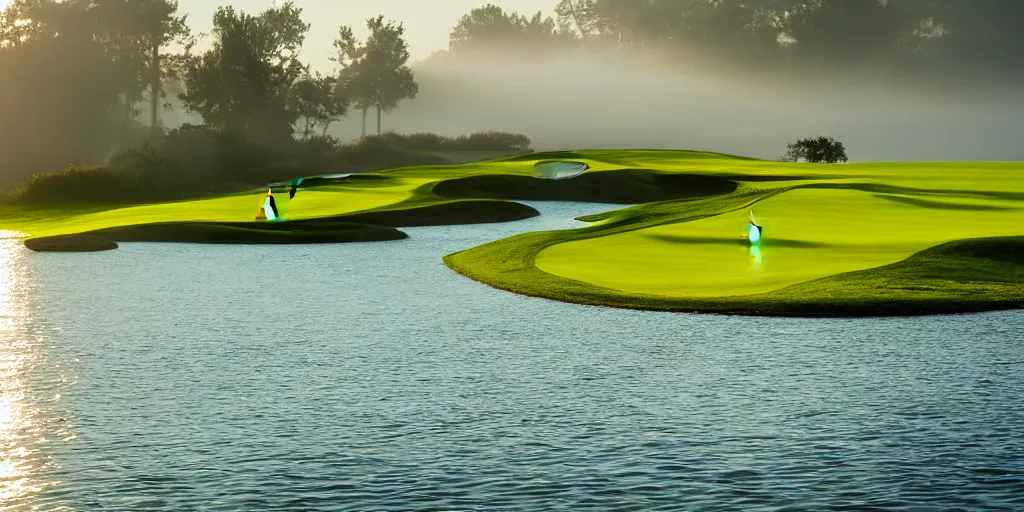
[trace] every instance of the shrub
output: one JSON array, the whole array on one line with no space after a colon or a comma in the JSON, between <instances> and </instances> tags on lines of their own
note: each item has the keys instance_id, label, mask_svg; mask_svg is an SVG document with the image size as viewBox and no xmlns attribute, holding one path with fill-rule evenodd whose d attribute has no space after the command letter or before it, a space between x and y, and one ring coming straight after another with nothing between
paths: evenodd
<instances>
[{"instance_id":1,"label":"shrub","mask_svg":"<svg viewBox=\"0 0 1024 512\"><path fill-rule=\"evenodd\" d=\"M330 136L314 136L304 140L297 140L287 147L275 166L271 166L280 174L274 179L293 178L301 175L322 174L336 171L344 161L343 147L338 139Z\"/></svg>"},{"instance_id":2,"label":"shrub","mask_svg":"<svg viewBox=\"0 0 1024 512\"><path fill-rule=\"evenodd\" d=\"M450 163L448 159L433 153L441 151L467 151L522 150L529 146L531 140L524 135L500 132L480 132L469 136L449 137L431 133L400 134L392 132L366 137L347 145L329 136L312 137L277 146L257 145L238 135L209 129L203 126L186 125L170 132L159 140L114 155L105 168L73 167L58 172L33 176L12 194L12 199L37 204L59 205L88 203L125 204L187 199L261 187L270 182L333 172L360 172L417 165L436 165Z\"/></svg>"},{"instance_id":3,"label":"shrub","mask_svg":"<svg viewBox=\"0 0 1024 512\"><path fill-rule=\"evenodd\" d=\"M422 132L403 135L390 130L378 136L367 136L360 140L357 144L367 143L378 144L382 147L399 148L418 151L496 151L509 150L524 151L528 149L532 142L530 138L522 134L495 131L479 132L466 136L452 137L431 133Z\"/></svg>"},{"instance_id":4,"label":"shrub","mask_svg":"<svg viewBox=\"0 0 1024 512\"><path fill-rule=\"evenodd\" d=\"M339 147L339 158L337 162L338 167L353 171L379 170L385 168L418 165L443 164L448 160L438 156L429 154L419 149L411 149L404 145L404 138L397 134L391 133L378 136L367 136L352 144Z\"/></svg>"},{"instance_id":5,"label":"shrub","mask_svg":"<svg viewBox=\"0 0 1024 512\"><path fill-rule=\"evenodd\" d=\"M488 132L479 132L471 135L467 142L469 146L490 149L503 149L528 150L532 142L530 138L523 134L490 131Z\"/></svg>"},{"instance_id":6,"label":"shrub","mask_svg":"<svg viewBox=\"0 0 1024 512\"><path fill-rule=\"evenodd\" d=\"M830 137L820 136L815 138L801 139L787 145L787 153L780 158L780 160L790 162L827 163L848 162L844 145Z\"/></svg>"},{"instance_id":7,"label":"shrub","mask_svg":"<svg viewBox=\"0 0 1024 512\"><path fill-rule=\"evenodd\" d=\"M134 176L104 168L81 166L70 166L64 170L30 176L14 193L13 197L16 202L39 206L56 207L71 205L120 203L130 202L139 195L140 187Z\"/></svg>"},{"instance_id":8,"label":"shrub","mask_svg":"<svg viewBox=\"0 0 1024 512\"><path fill-rule=\"evenodd\" d=\"M405 136L405 144L407 148L427 151L431 150L448 148L452 146L455 139L451 137L442 136L435 133L419 132L421 133L413 133Z\"/></svg>"}]
</instances>

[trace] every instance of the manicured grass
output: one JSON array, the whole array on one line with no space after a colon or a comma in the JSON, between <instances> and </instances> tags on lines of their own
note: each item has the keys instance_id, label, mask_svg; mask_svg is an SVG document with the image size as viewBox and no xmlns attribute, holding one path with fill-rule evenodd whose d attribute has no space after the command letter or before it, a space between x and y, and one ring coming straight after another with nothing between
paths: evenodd
<instances>
[{"instance_id":1,"label":"manicured grass","mask_svg":"<svg viewBox=\"0 0 1024 512\"><path fill-rule=\"evenodd\" d=\"M993 262L982 253L997 246L978 241L979 252L968 258L955 251L931 252L935 246L954 247L958 240L992 236L1006 252L1021 251L1021 240L1010 236L1024 234L1024 163L910 163L831 165L792 164L662 151L626 151L622 152L578 152L568 156L677 173L703 173L740 182L737 191L709 198L651 203L581 218L596 224L581 229L521 235L450 255L444 259L453 270L501 289L570 302L647 309L739 313L817 315L918 314L1024 306L1024 262ZM752 208L766 238L759 248L750 248L743 231Z\"/></svg>"},{"instance_id":2,"label":"manicured grass","mask_svg":"<svg viewBox=\"0 0 1024 512\"><path fill-rule=\"evenodd\" d=\"M463 201L431 202L416 206L406 205L397 205L393 208L380 209L367 212L342 215L339 219L382 226L403 227L479 224L515 221L538 216L539 212L527 205L512 202L481 200L461 200Z\"/></svg>"},{"instance_id":3,"label":"manicured grass","mask_svg":"<svg viewBox=\"0 0 1024 512\"><path fill-rule=\"evenodd\" d=\"M29 250L40 252L97 252L118 249L118 244L111 240L96 236L77 234L70 235L59 235L48 237L27 239L24 244Z\"/></svg>"},{"instance_id":4,"label":"manicured grass","mask_svg":"<svg viewBox=\"0 0 1024 512\"><path fill-rule=\"evenodd\" d=\"M81 232L120 226L153 223L202 221L207 222L246 222L254 220L266 194L266 188L255 191L216 198L128 207L124 208L83 210L75 208L56 210L15 210L6 212L3 228L22 232L35 236L46 236ZM331 216L382 207L409 199L424 181L411 179L395 179L380 181L355 181L350 184L323 186L301 191L290 201L286 190L275 192L275 199L282 216L288 219L303 219Z\"/></svg>"},{"instance_id":5,"label":"manicured grass","mask_svg":"<svg viewBox=\"0 0 1024 512\"><path fill-rule=\"evenodd\" d=\"M25 244L31 250L43 252L87 252L118 248L116 242L160 242L216 244L287 244L342 243L400 240L408 237L405 233L390 227L317 219L308 221L297 221L290 223L240 223L184 222L157 223L112 227L77 234L61 235L26 239Z\"/></svg>"},{"instance_id":6,"label":"manicured grass","mask_svg":"<svg viewBox=\"0 0 1024 512\"><path fill-rule=\"evenodd\" d=\"M527 176L509 175L480 175L449 180L438 183L432 190L440 196L462 198L471 197L518 200L547 200L625 204L635 204L684 198L710 196L730 193L736 190L737 184L730 180L714 176L676 173L664 173L633 169L587 173L570 179L550 180Z\"/></svg>"},{"instance_id":7,"label":"manicured grass","mask_svg":"<svg viewBox=\"0 0 1024 512\"><path fill-rule=\"evenodd\" d=\"M373 173L380 179L354 180L304 189L290 202L284 190L274 194L287 223L252 223L266 190L209 199L125 208L88 210L0 207L0 228L40 236L114 229L120 242L133 229L153 239L154 224L213 223L220 227L171 232L166 241L242 243L250 236L272 243L286 243L288 237L324 236L336 222L394 227L513 221L537 215L534 209L504 200L566 200L638 205L580 218L591 224L580 229L523 234L446 256L445 263L459 273L501 289L569 302L646 309L780 315L860 315L933 313L1021 307L1024 303L1024 263L1020 258L1024 228L1024 163L909 162L827 165L779 163L712 153L656 150L606 150L531 154L469 164L402 168ZM536 163L561 160L585 163L591 168L578 177L557 181L536 179ZM750 209L764 228L764 243L754 251L743 237Z\"/></svg>"},{"instance_id":8,"label":"manicured grass","mask_svg":"<svg viewBox=\"0 0 1024 512\"><path fill-rule=\"evenodd\" d=\"M626 292L679 297L711 297L762 293L822 277L894 263L925 249L948 241L981 236L1005 236L1024 233L1024 209L1001 200L945 202L952 207L924 206L854 190L795 189L759 202L753 206L759 224L765 226L763 245L751 249L743 231L750 211L737 211L691 222L674 223L555 245L538 252L535 264L542 270L552 274Z\"/></svg>"}]
</instances>

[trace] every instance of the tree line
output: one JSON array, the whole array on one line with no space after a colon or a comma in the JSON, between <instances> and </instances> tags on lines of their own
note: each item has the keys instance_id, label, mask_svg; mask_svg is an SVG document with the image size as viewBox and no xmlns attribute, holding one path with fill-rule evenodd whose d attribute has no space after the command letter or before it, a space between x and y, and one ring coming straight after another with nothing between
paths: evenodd
<instances>
[{"instance_id":1,"label":"tree line","mask_svg":"<svg viewBox=\"0 0 1024 512\"><path fill-rule=\"evenodd\" d=\"M890 75L940 73L984 74L1002 78L1020 78L1024 67L1020 56L1024 50L1024 32L1017 28L1024 13L1024 2L995 0L660 0L631 1L613 0L556 0L554 17L528 16L504 10L492 4L474 10L462 18L452 32L451 53L486 51L499 47L533 52L539 47L568 49L593 48L602 51L638 48L658 48L685 59L696 55L744 66L759 65L813 72L829 69L857 68Z\"/></svg>"},{"instance_id":2,"label":"tree line","mask_svg":"<svg viewBox=\"0 0 1024 512\"><path fill-rule=\"evenodd\" d=\"M326 76L312 71L299 54L310 26L302 18L302 10L290 0L253 15L226 5L215 10L209 50L194 54L196 38L174 0L13 0L0 17L0 114L0 172L22 176L60 168L71 163L99 163L115 153L161 137L160 111L166 106L169 81L183 86L178 98L187 109L201 115L205 129L232 134L254 144L274 146L326 134L329 126L354 108L362 111L364 136L368 111L377 111L377 134L381 129L381 113L395 109L403 99L415 97L419 88L408 62L409 54L402 24L379 17L367 20L368 38L359 42L350 26L341 26L334 47L339 70ZM146 105L148 115L142 117L139 105Z\"/></svg>"},{"instance_id":3,"label":"tree line","mask_svg":"<svg viewBox=\"0 0 1024 512\"><path fill-rule=\"evenodd\" d=\"M184 107L202 116L204 128L269 147L326 137L332 124L354 111L360 113L365 136L370 112L375 113L377 134L381 132L381 116L419 92L402 24L379 16L367 20L368 37L360 42L350 26L340 26L333 48L336 70L325 75L311 70L300 54L310 25L302 19L302 10L289 0L258 13L246 13L227 6L216 9L208 50L195 52L197 38L175 0L13 0L0 14L0 156L0 175L8 179L58 169L71 163L98 164L119 153L165 137L160 119L172 89ZM859 68L903 74L938 72L948 75L1021 77L1024 34L1015 25L1024 13L1024 2L929 0L552 0L554 16L509 12L490 4L472 10L455 22L446 53L453 56L519 53L526 58L576 50L597 53L657 48L682 60L694 54L734 63L785 68L811 74L832 68Z\"/></svg>"}]
</instances>

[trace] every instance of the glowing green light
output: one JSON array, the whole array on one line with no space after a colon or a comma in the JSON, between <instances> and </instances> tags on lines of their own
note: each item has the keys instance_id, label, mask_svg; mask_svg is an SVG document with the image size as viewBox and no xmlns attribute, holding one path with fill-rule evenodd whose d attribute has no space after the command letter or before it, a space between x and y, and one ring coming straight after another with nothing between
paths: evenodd
<instances>
[{"instance_id":1,"label":"glowing green light","mask_svg":"<svg viewBox=\"0 0 1024 512\"><path fill-rule=\"evenodd\" d=\"M748 231L748 239L753 246L760 243L762 235L762 228L752 223L747 225Z\"/></svg>"}]
</instances>

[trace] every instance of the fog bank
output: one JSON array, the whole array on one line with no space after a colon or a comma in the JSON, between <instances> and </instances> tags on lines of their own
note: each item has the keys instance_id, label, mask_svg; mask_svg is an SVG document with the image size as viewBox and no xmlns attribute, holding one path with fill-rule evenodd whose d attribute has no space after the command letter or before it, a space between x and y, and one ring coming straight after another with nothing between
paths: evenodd
<instances>
[{"instance_id":1,"label":"fog bank","mask_svg":"<svg viewBox=\"0 0 1024 512\"><path fill-rule=\"evenodd\" d=\"M830 135L846 144L851 161L906 160L1024 160L1024 97L1015 85L949 91L936 82L896 85L871 78L871 74L824 77L809 75L752 78L731 73L695 70L679 71L641 59L612 61L605 57L553 56L532 60L491 57L478 59L435 59L421 63L415 68L421 87L419 96L384 116L383 129L404 132L428 131L451 135L490 130L520 132L531 136L536 150L622 148L672 148L708 150L771 159L783 154L786 143L802 136ZM359 137L360 112L353 112L331 131L344 140ZM376 117L372 111L368 117L368 132L375 132Z\"/></svg>"}]
</instances>

